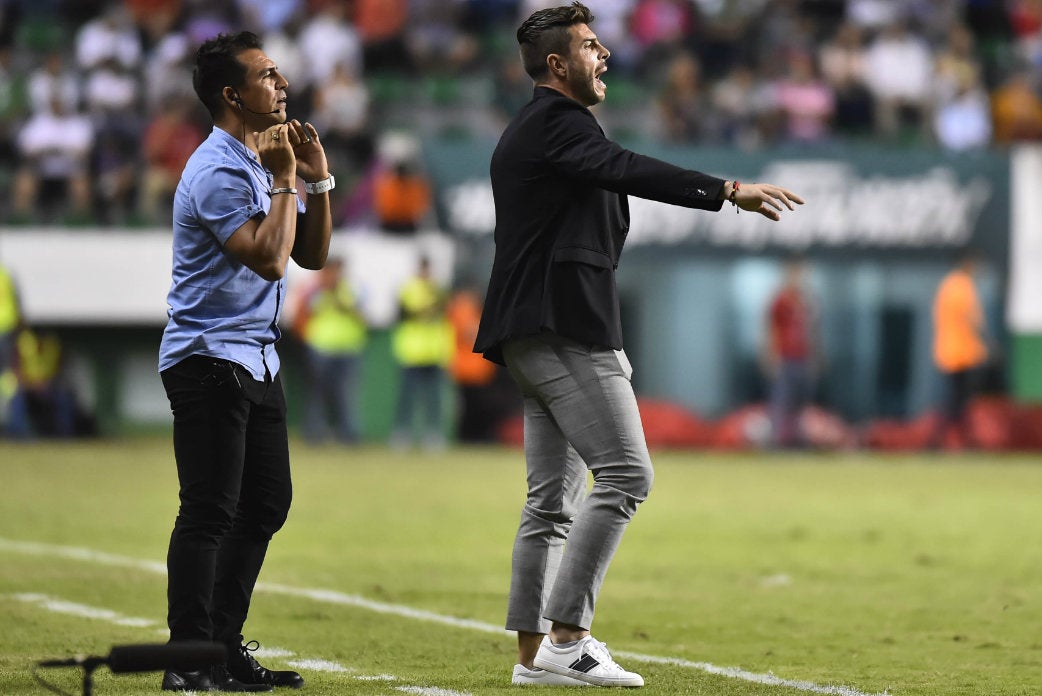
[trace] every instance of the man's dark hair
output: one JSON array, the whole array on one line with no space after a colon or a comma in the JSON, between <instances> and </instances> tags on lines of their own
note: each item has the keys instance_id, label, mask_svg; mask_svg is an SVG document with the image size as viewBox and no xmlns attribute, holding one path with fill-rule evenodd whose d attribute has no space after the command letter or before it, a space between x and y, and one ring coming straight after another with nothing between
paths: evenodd
<instances>
[{"instance_id":1,"label":"man's dark hair","mask_svg":"<svg viewBox=\"0 0 1042 696\"><path fill-rule=\"evenodd\" d=\"M522 23L517 32L517 37L524 69L532 78L538 80L546 77L548 70L546 59L550 54L564 54L568 53L570 36L568 28L576 24L589 24L594 20L594 16L588 8L576 0L570 5L538 10Z\"/></svg>"},{"instance_id":2,"label":"man's dark hair","mask_svg":"<svg viewBox=\"0 0 1042 696\"><path fill-rule=\"evenodd\" d=\"M257 35L246 30L235 34L221 34L203 43L197 51L195 67L193 73L193 86L199 98L214 119L221 113L223 100L222 89L227 86L238 88L244 84L247 72L246 66L238 60L238 55L249 49L261 48L261 42Z\"/></svg>"}]
</instances>

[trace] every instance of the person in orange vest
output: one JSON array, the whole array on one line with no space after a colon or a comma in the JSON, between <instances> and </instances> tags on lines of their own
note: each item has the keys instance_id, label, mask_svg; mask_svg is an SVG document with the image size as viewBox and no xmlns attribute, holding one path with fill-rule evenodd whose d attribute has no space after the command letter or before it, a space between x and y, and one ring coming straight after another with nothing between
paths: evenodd
<instances>
[{"instance_id":1,"label":"person in orange vest","mask_svg":"<svg viewBox=\"0 0 1042 696\"><path fill-rule=\"evenodd\" d=\"M973 392L975 374L988 360L988 340L985 320L974 281L974 275L980 266L980 257L975 251L969 250L960 255L956 265L942 280L935 295L933 306L934 334L933 354L935 365L944 377L945 390L936 427L931 438L931 446L938 447L945 443L949 432L953 431L960 444L970 444L971 435L966 416L967 406Z\"/></svg>"},{"instance_id":2,"label":"person in orange vest","mask_svg":"<svg viewBox=\"0 0 1042 696\"><path fill-rule=\"evenodd\" d=\"M419 230L431 211L431 186L416 165L406 160L398 160L377 174L374 183L374 211L381 229L387 232L402 234L412 234Z\"/></svg>"},{"instance_id":3,"label":"person in orange vest","mask_svg":"<svg viewBox=\"0 0 1042 696\"><path fill-rule=\"evenodd\" d=\"M344 445L358 442L359 434L355 405L359 367L367 336L367 327L351 287L344 275L344 259L331 257L317 275L317 282L301 296L296 308L293 330L305 346L309 391L302 428L305 439L314 444L325 439L328 419L332 418L335 437Z\"/></svg>"},{"instance_id":4,"label":"person in orange vest","mask_svg":"<svg viewBox=\"0 0 1042 696\"><path fill-rule=\"evenodd\" d=\"M456 430L458 439L463 442L487 442L495 439L495 427L503 411L498 405L494 386L500 366L472 351L481 317L482 303L478 291L471 287L460 287L450 298L445 312L453 329L455 347L450 367L450 374L459 391L460 405Z\"/></svg>"}]
</instances>

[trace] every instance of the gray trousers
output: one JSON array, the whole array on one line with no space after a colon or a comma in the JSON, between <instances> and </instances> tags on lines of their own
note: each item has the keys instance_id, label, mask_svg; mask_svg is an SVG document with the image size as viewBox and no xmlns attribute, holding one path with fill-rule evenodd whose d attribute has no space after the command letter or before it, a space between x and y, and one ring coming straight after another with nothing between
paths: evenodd
<instances>
[{"instance_id":1,"label":"gray trousers","mask_svg":"<svg viewBox=\"0 0 1042 696\"><path fill-rule=\"evenodd\" d=\"M638 505L646 499L653 481L653 471L630 378L632 371L624 354L607 348L592 347L549 333L512 340L503 346L504 361L521 390L524 402L524 437L528 492L513 550L511 582L506 629L546 634L554 621L589 629L593 619L596 599L607 570L623 534ZM592 472L594 483L587 496L587 468Z\"/></svg>"}]
</instances>

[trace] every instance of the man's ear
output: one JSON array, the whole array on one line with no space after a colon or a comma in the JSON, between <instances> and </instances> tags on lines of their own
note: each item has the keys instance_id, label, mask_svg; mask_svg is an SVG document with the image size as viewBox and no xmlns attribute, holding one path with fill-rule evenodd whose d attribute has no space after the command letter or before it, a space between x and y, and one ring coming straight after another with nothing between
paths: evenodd
<instances>
[{"instance_id":1,"label":"man's ear","mask_svg":"<svg viewBox=\"0 0 1042 696\"><path fill-rule=\"evenodd\" d=\"M559 78L564 78L567 74L567 69L562 58L559 54L548 54L546 61L551 74Z\"/></svg>"},{"instance_id":2,"label":"man's ear","mask_svg":"<svg viewBox=\"0 0 1042 696\"><path fill-rule=\"evenodd\" d=\"M222 95L226 101L237 106L241 111L242 103L237 91L230 87L225 87L222 91Z\"/></svg>"}]
</instances>

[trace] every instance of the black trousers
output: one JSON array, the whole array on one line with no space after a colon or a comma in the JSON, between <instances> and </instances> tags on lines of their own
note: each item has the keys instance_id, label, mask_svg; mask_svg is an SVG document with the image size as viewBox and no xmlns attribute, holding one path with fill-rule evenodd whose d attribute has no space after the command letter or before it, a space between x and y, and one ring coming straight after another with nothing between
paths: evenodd
<instances>
[{"instance_id":1,"label":"black trousers","mask_svg":"<svg viewBox=\"0 0 1042 696\"><path fill-rule=\"evenodd\" d=\"M272 535L285 523L292 496L284 391L279 377L259 383L245 369L233 362L195 355L160 373L174 417L173 441L180 488L180 505L168 549L168 623L171 640L211 640L228 643L240 643L252 593Z\"/></svg>"}]
</instances>

